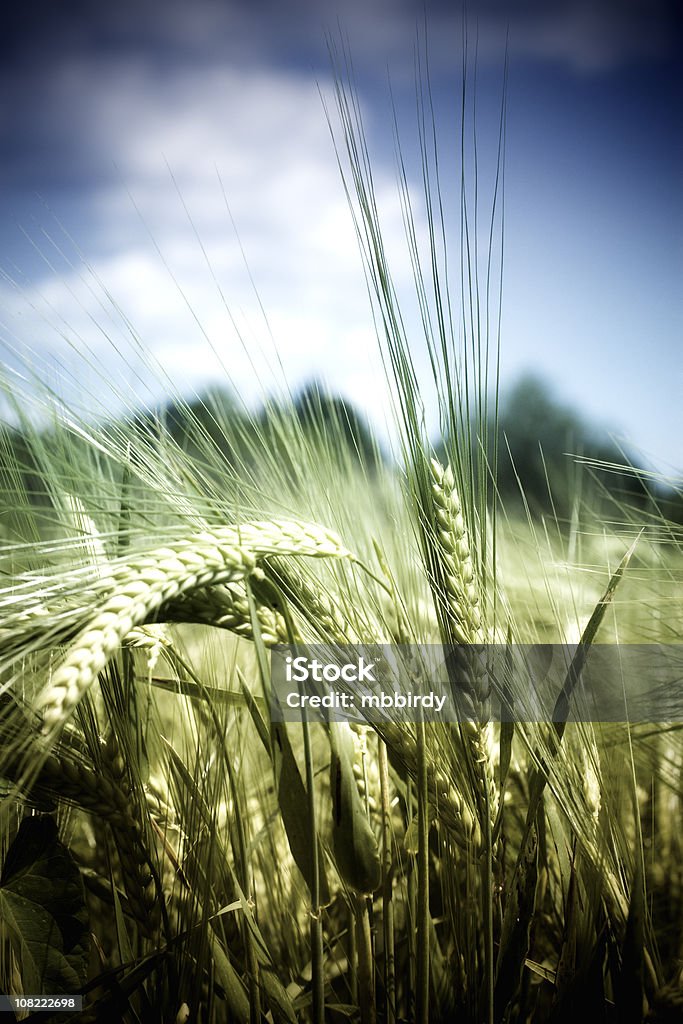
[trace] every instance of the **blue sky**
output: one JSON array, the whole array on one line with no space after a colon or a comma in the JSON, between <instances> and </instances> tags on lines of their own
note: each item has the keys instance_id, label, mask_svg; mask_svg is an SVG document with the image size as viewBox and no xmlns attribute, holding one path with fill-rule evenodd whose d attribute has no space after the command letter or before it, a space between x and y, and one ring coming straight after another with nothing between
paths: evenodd
<instances>
[{"instance_id":1,"label":"blue sky","mask_svg":"<svg viewBox=\"0 0 683 1024\"><path fill-rule=\"evenodd\" d=\"M15 368L23 357L74 404L87 408L157 400L164 385L153 385L135 334L178 388L200 390L225 372L248 402L286 378L292 389L319 376L364 408L383 431L387 405L359 257L318 90L329 97L333 85L324 33L347 33L397 285L410 295L410 272L396 191L387 82L390 73L412 185L420 188L414 141L414 45L424 6L412 0L270 3L209 0L106 4L34 2L9 12L0 42L0 330L4 363ZM509 29L502 341L503 390L528 369L543 375L561 400L573 404L663 470L681 470L683 205L683 101L680 21L674 3L592 0L482 0L470 3L467 16L470 56L477 48L477 76L467 85L476 100L482 225L486 219L495 160L505 38ZM427 2L428 39L445 179L459 189L458 118L462 70L462 15L455 4ZM240 242L266 315L265 321L243 261Z\"/></svg>"}]
</instances>

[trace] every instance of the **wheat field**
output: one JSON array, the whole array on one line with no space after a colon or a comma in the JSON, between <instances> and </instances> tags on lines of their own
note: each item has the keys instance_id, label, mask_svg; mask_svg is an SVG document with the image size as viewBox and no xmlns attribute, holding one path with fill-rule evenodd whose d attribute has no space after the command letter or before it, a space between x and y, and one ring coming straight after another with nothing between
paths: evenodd
<instances>
[{"instance_id":1,"label":"wheat field","mask_svg":"<svg viewBox=\"0 0 683 1024\"><path fill-rule=\"evenodd\" d=\"M457 1021L675 1021L683 1017L683 746L680 722L502 721L491 714L486 679L471 653L495 645L572 645L586 659L593 644L680 645L683 624L681 530L652 503L647 510L621 496L603 518L588 475L570 520L508 513L497 496L496 345L476 303L492 290L483 278L462 302L462 324L453 323L434 179L424 178L429 230L425 252L412 233L407 181L402 192L423 337L408 338L382 237L360 115L342 68L338 70L336 145L367 275L385 368L396 396L399 445L394 460L356 443L341 412L302 420L289 400L271 406L267 420L232 417L208 398L199 410L176 396L185 424L179 433L162 412L127 420L79 418L33 384L3 383L14 417L0 431L0 992L10 995L82 995L84 1010L53 1019L138 1022ZM271 648L276 644L456 644L463 655L462 695L472 713L463 721L282 722L271 716ZM442 428L438 442L428 436L415 354L418 343L429 353ZM572 672L558 698L572 703ZM37 403L44 419L37 424L26 411Z\"/></svg>"}]
</instances>

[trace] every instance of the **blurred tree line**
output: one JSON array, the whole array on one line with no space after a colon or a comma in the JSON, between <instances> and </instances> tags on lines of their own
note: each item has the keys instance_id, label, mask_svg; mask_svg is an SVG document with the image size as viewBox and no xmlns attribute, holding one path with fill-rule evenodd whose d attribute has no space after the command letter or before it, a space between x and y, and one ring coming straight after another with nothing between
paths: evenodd
<instances>
[{"instance_id":1,"label":"blurred tree line","mask_svg":"<svg viewBox=\"0 0 683 1024\"><path fill-rule=\"evenodd\" d=\"M650 511L654 515L683 524L683 494L670 487L658 483L605 433L585 421L575 410L557 401L542 380L532 375L521 378L500 403L497 431L498 448L497 487L501 500L510 514L523 513L527 506L533 515L553 514L561 521L569 522L579 501L600 514ZM230 442L219 425L230 420L241 425L237 435L257 430L273 445L283 444L274 425L280 415L293 412L303 431L333 449L342 437L347 454L362 461L369 469L390 458L375 439L366 416L347 400L332 394L316 382L311 382L295 396L292 405L263 406L257 413L246 414L226 391L213 392L210 401L198 400L188 407L228 460L235 460L239 442ZM187 409L170 405L165 412L167 426L179 442L191 446L191 432L187 430ZM494 425L489 424L489 449L493 460ZM436 454L443 455L443 443L435 439Z\"/></svg>"},{"instance_id":2,"label":"blurred tree line","mask_svg":"<svg viewBox=\"0 0 683 1024\"><path fill-rule=\"evenodd\" d=\"M497 430L498 448L497 489L508 514L525 513L526 506L533 516L553 514L560 523L569 523L579 502L597 514L623 518L630 511L642 517L644 513L683 524L683 492L659 483L600 431L588 424L576 411L556 401L543 382L534 376L525 376L501 399ZM132 426L143 436L155 435L162 426L195 459L204 460L206 440L236 469L257 456L250 441L255 435L283 461L292 458L283 426L293 415L302 433L327 451L334 450L345 459L359 460L369 473L390 457L376 441L366 417L349 402L312 382L297 393L291 402L267 402L257 411L247 412L229 391L218 389L188 402L174 401L154 413L140 413ZM0 430L0 491L8 495L12 488L3 485L14 459L23 467L21 486L40 504L49 504L33 449L21 432L6 426ZM10 514L0 495L0 511L4 519ZM495 433L490 423L489 446ZM84 443L74 435L74 446ZM444 446L434 443L440 455Z\"/></svg>"},{"instance_id":3,"label":"blurred tree line","mask_svg":"<svg viewBox=\"0 0 683 1024\"><path fill-rule=\"evenodd\" d=\"M501 400L498 427L498 488L506 507L527 503L532 512L538 514L556 513L559 520L571 519L577 501L601 515L628 511L641 512L648 511L683 523L683 496L670 487L658 484L654 475L638 464L637 459L611 439L607 431L590 424L574 409L557 401L545 383L534 375L523 376Z\"/></svg>"}]
</instances>

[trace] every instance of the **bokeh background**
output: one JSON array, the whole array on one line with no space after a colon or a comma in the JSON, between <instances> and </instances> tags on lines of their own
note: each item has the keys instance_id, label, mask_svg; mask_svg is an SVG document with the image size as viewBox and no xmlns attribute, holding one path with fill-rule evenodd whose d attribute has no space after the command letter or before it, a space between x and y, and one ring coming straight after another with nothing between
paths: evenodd
<instances>
[{"instance_id":1,"label":"bokeh background","mask_svg":"<svg viewBox=\"0 0 683 1024\"><path fill-rule=\"evenodd\" d=\"M255 408L265 392L323 381L367 415L383 438L390 437L389 408L359 256L324 108L334 117L329 41L350 51L397 288L411 294L411 276L396 187L390 85L418 221L423 226L415 105L416 51L424 62L425 35L442 156L441 171L457 265L462 84L467 81L467 180L472 202L475 137L482 250L486 245L498 145L506 47L509 61L506 106L501 366L503 395L527 412L530 443L543 432L544 401L576 410L596 434L611 435L638 463L675 476L681 471L683 202L681 22L677 4L666 0L530 0L512 5L496 0L460 5L419 0L301 0L287 3L216 0L57 4L33 1L6 9L0 39L0 337L5 368L24 373L27 364L76 408L111 412L162 402L169 382L147 370L145 351L152 352L172 384L190 398L223 381ZM453 272L453 303L459 303L460 274Z\"/></svg>"}]
</instances>

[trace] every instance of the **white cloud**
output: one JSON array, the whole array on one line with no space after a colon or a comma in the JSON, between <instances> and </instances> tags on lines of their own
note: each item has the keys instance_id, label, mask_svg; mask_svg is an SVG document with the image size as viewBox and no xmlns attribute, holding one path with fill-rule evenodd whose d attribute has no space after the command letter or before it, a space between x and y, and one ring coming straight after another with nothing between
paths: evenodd
<instances>
[{"instance_id":1,"label":"white cloud","mask_svg":"<svg viewBox=\"0 0 683 1024\"><path fill-rule=\"evenodd\" d=\"M292 388L318 374L382 422L386 404L359 255L320 100L310 76L254 61L159 66L141 58L101 60L86 55L63 62L63 73L51 80L46 116L71 120L71 135L90 148L100 166L117 164L118 175L99 176L67 211L65 226L82 244L89 267L110 293L120 313L70 248L73 267L64 262L27 289L20 301L8 286L0 286L0 308L7 310L7 342L16 348L18 335L44 360L44 372L54 376L57 360L74 378L67 394L114 391L160 399L162 386L150 388L150 372L127 332L127 317L145 346L179 387L200 389L219 372L217 351L241 394L250 402L258 397L257 377L269 388L280 357ZM610 42L604 18L591 27L584 3L560 3L543 16L534 0L517 18L518 45L537 55L595 69L640 46L628 25ZM373 167L397 287L411 284L392 168L376 157ZM532 297L527 307L510 316L505 352L514 352L528 335L540 351L553 337L553 312L544 311ZM548 369L570 376L580 348L597 344L595 331L587 330L548 354ZM235 238L216 173L217 167L275 338L273 348ZM183 207L185 203L249 352L238 339ZM637 407L638 366L627 402L617 395L605 415ZM147 226L187 299L186 303L147 235ZM61 335L65 333L81 354L92 353L89 371ZM366 109L366 126L372 142L380 126ZM499 26L500 6L490 3L486 19ZM521 251L526 279L533 279L533 263ZM660 433L661 411L654 407L649 420ZM380 26L368 21L367 46ZM608 376L594 394L610 395ZM449 36L436 39L445 60ZM515 295L508 290L506 302L514 313ZM593 50L584 43L591 32L595 42ZM144 221L138 219L128 188Z\"/></svg>"},{"instance_id":2,"label":"white cloud","mask_svg":"<svg viewBox=\"0 0 683 1024\"><path fill-rule=\"evenodd\" d=\"M81 129L96 149L115 158L120 179L83 192L80 208L88 227L82 258L45 277L25 291L19 309L4 288L0 304L16 311L10 327L44 358L46 370L58 360L75 381L66 391L73 400L75 386L123 393L130 404L133 391L146 401L159 396L127 324L179 389L201 389L225 367L236 390L249 402L280 378L280 361L289 386L295 388L313 377L324 378L357 403L374 394L372 412L384 419L382 388L378 379L372 323L358 248L319 96L312 81L296 74L257 68L247 72L228 67L194 68L161 83L139 64L107 69L97 80L88 61L71 66L67 82L59 84L63 102L70 91L81 95ZM392 170L375 167L377 197L386 214L387 243L399 256L393 267L399 281L410 273ZM225 206L224 189L249 266L247 270ZM252 273L274 338L270 338L248 273ZM88 354L93 368L84 376L78 359Z\"/></svg>"}]
</instances>

